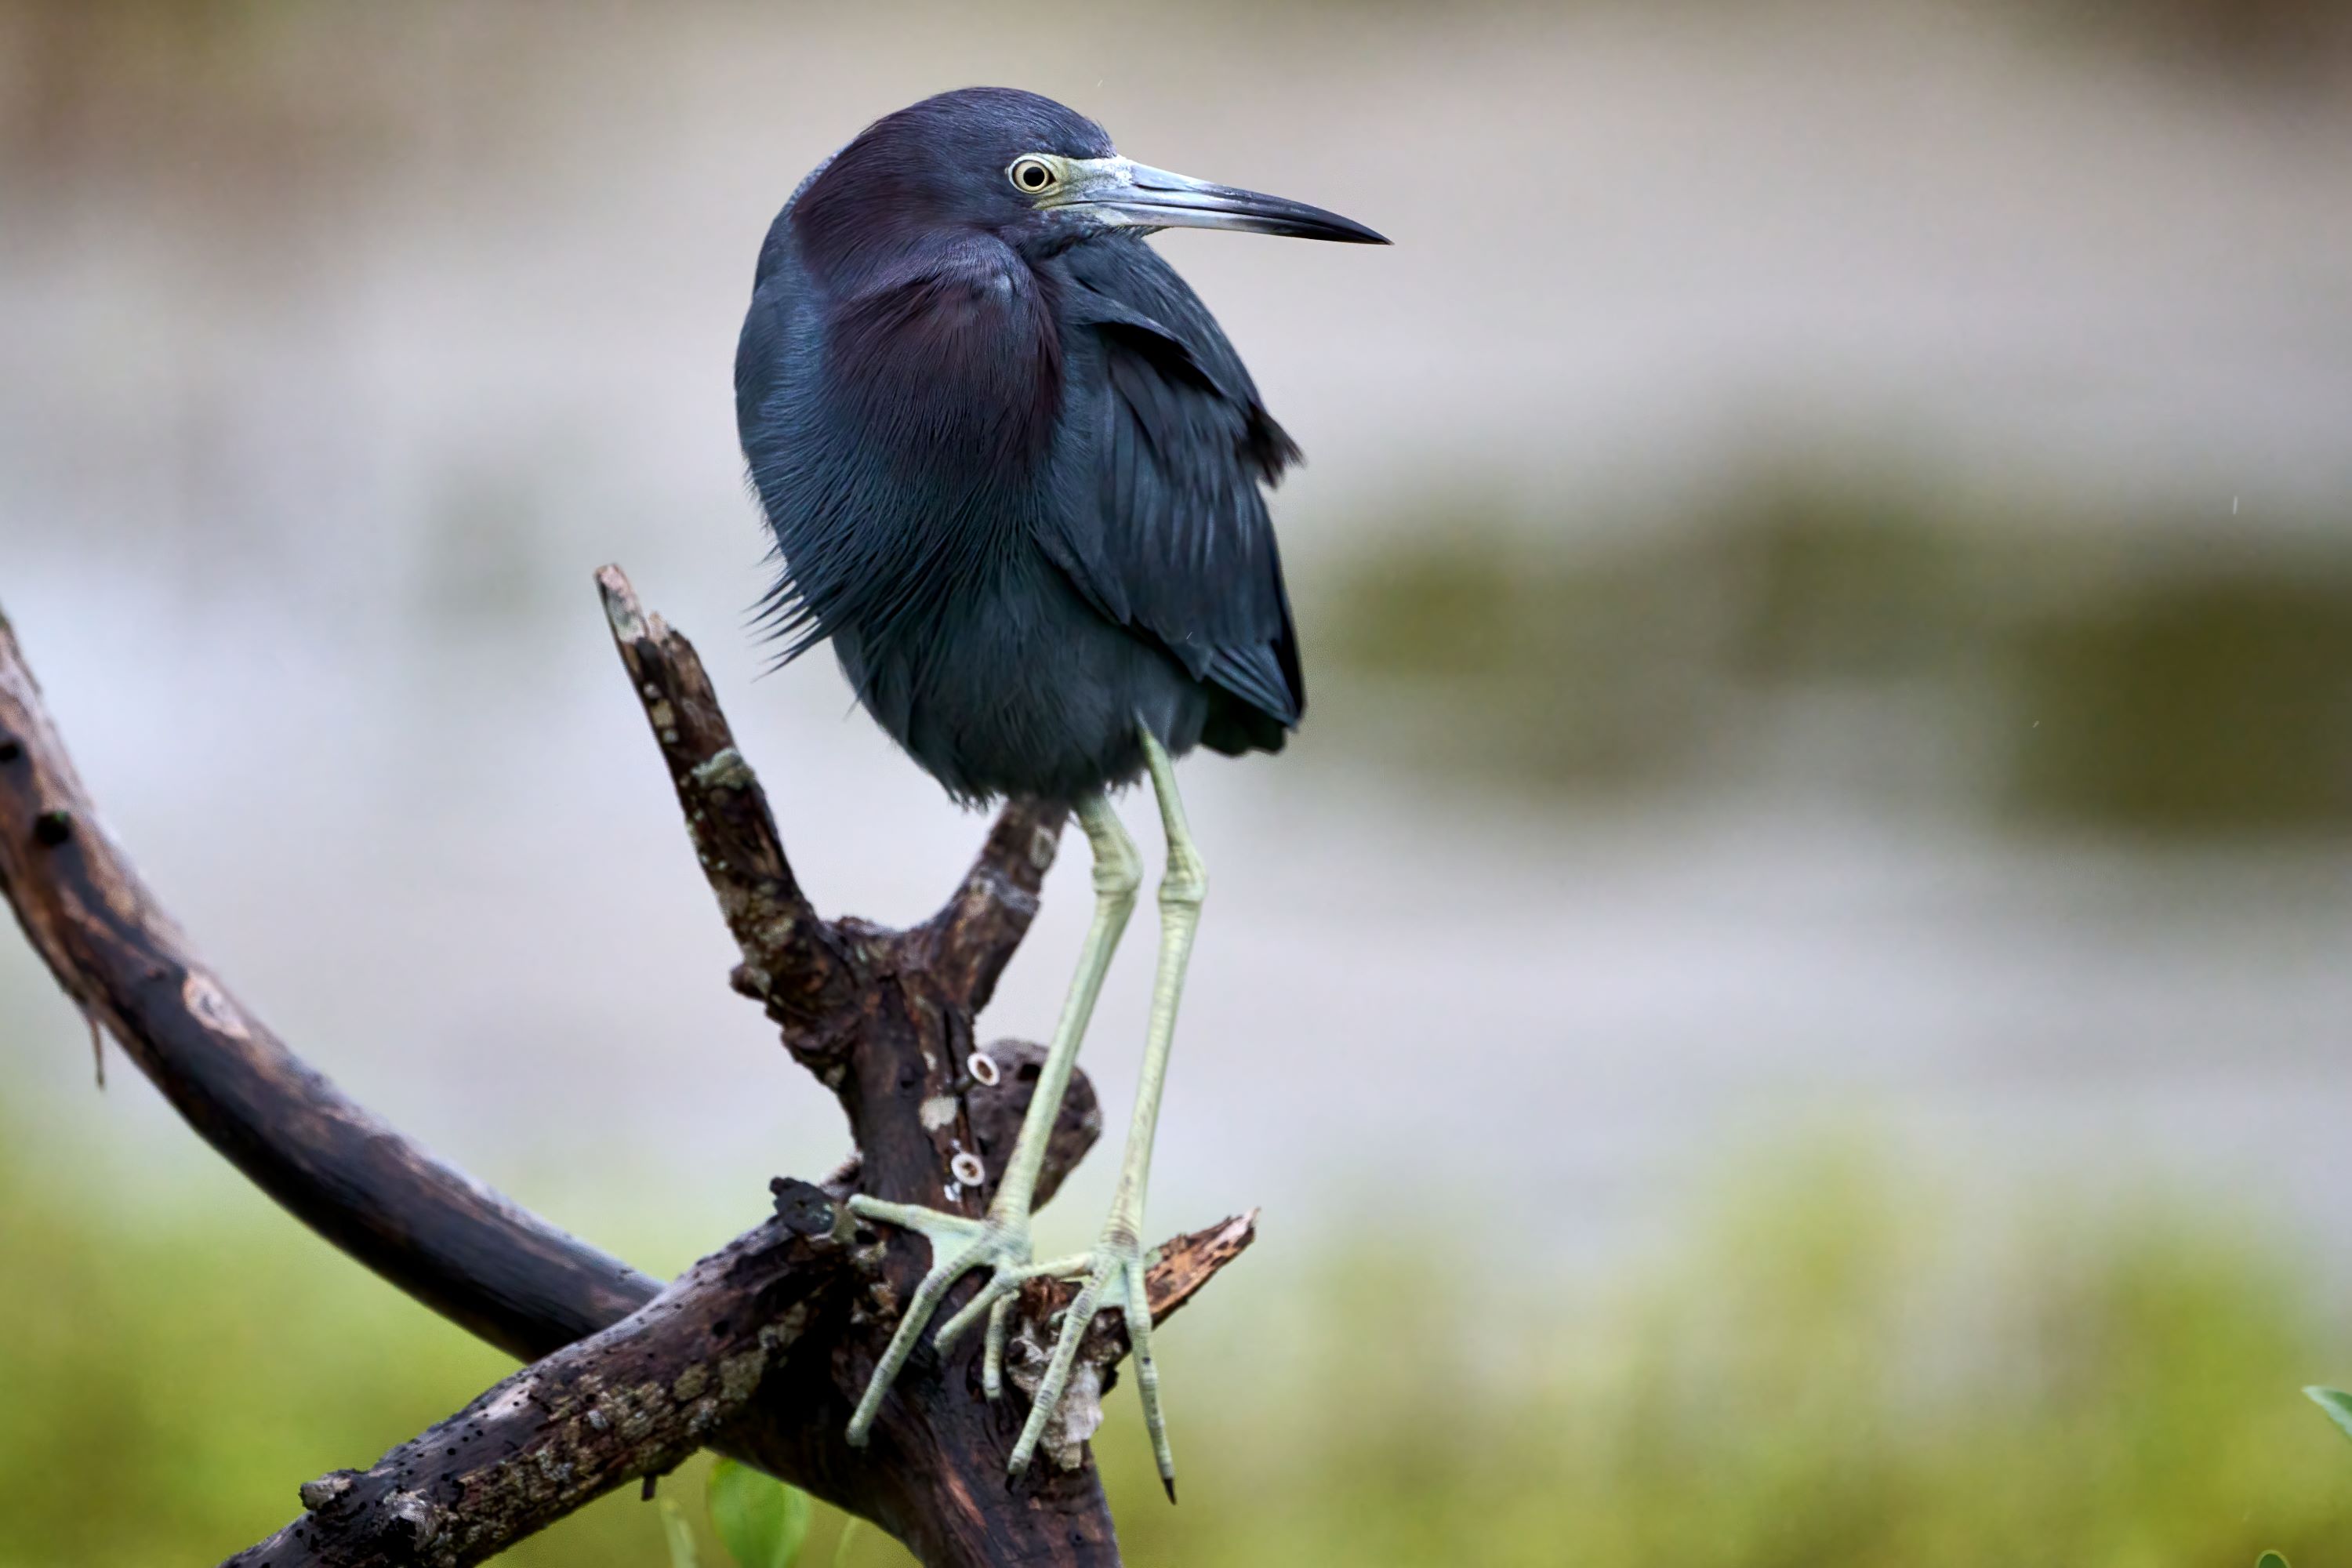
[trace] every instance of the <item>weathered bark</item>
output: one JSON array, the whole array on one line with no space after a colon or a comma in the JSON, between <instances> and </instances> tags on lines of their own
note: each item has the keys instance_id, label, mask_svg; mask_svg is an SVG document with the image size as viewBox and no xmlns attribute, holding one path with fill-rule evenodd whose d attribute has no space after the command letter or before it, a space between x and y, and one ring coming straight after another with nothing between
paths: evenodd
<instances>
[{"instance_id":1,"label":"weathered bark","mask_svg":"<svg viewBox=\"0 0 2352 1568\"><path fill-rule=\"evenodd\" d=\"M824 1360L827 1300L857 1286L858 1233L834 1195L802 1183L778 1182L778 1217L702 1261L630 1318L518 1371L458 1413L390 1451L367 1470L335 1471L299 1489L307 1515L230 1561L226 1568L286 1568L305 1563L352 1568L479 1563L607 1491L642 1477L664 1475L705 1446L742 1447L746 1436L773 1429L760 1413L781 1397L769 1384L799 1356ZM1175 1311L1251 1238L1251 1218L1172 1241L1147 1280L1156 1319ZM960 1562L1021 1562L1000 1534L972 1534ZM1106 1365L1126 1349L1107 1327L1090 1335L1089 1360ZM922 1452L913 1461L940 1486L956 1471L944 1454ZM1039 1321L1068 1301L1068 1285L1046 1287L1031 1305Z\"/></svg>"},{"instance_id":2,"label":"weathered bark","mask_svg":"<svg viewBox=\"0 0 2352 1568\"><path fill-rule=\"evenodd\" d=\"M634 1314L512 1374L458 1413L391 1451L366 1471L335 1471L300 1488L307 1516L229 1561L235 1568L326 1563L385 1568L418 1563L477 1563L619 1485L676 1468L749 1405L772 1366L794 1346L847 1265L848 1238L834 1235L835 1204L818 1190L793 1183L779 1193L781 1215L699 1263Z\"/></svg>"},{"instance_id":3,"label":"weathered bark","mask_svg":"<svg viewBox=\"0 0 2352 1568\"><path fill-rule=\"evenodd\" d=\"M1013 803L940 914L904 932L818 915L795 881L768 805L689 644L640 607L625 579L611 567L599 576L616 644L671 776L698 855L742 956L732 984L764 1005L788 1048L842 1100L857 1150L822 1188L779 1179L778 1215L664 1289L429 1157L344 1099L289 1053L204 966L98 824L6 623L0 619L0 887L67 994L113 1036L199 1132L302 1220L406 1292L533 1364L366 1471L340 1472L302 1488L306 1517L234 1561L256 1564L474 1563L625 1480L664 1473L702 1446L735 1455L884 1526L931 1564L1116 1563L1109 1515L1081 1442L1011 1483L1003 1468L1025 1410L980 1397L975 1334L944 1360L927 1348L903 1372L866 1451L846 1447L846 1417L926 1260L919 1239L856 1227L839 1204L852 1191L980 1213L1025 1110L1039 1049L1015 1041L975 1050L972 1021L1028 927L1063 819L1060 808ZM1177 1309L1254 1237L1254 1215L1171 1242L1150 1276L1155 1317ZM1096 1139L1100 1115L1082 1077L1062 1108L1040 1193L1050 1193ZM1085 1361L1097 1374L1127 1352L1115 1313L1089 1333ZM1070 1288L1041 1283L1024 1294L1026 1345Z\"/></svg>"}]
</instances>

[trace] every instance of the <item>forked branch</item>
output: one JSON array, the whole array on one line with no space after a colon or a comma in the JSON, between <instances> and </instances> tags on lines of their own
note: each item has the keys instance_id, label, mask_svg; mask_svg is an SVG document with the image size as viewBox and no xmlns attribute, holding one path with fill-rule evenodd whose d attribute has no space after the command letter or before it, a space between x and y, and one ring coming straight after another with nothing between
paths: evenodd
<instances>
[{"instance_id":1,"label":"forked branch","mask_svg":"<svg viewBox=\"0 0 2352 1568\"><path fill-rule=\"evenodd\" d=\"M866 1451L849 1450L842 1436L848 1412L924 1263L919 1241L858 1229L840 1204L853 1191L979 1212L1024 1111L1039 1050L1018 1041L976 1047L971 1023L1028 927L1062 822L1061 809L1015 802L1002 812L980 856L940 912L908 931L821 917L797 884L765 798L690 644L644 610L617 568L598 574L616 643L677 792L697 854L742 956L733 984L763 1003L789 1049L841 1099L856 1152L822 1187L779 1179L776 1216L662 1289L425 1154L352 1103L292 1055L204 965L98 823L5 620L0 620L0 889L68 995L110 1033L206 1141L311 1226L399 1288L531 1364L365 1471L340 1471L301 1488L306 1516L234 1562L323 1565L478 1563L617 1485L665 1472L702 1446L733 1454L880 1524L936 1564L1116 1563L1117 1548L1099 1486L1080 1444L1012 1485L1003 1466L1024 1411L982 1399L971 1341L945 1360L925 1351L902 1377ZM1254 1237L1254 1215L1169 1243L1149 1278L1155 1320L1181 1306ZM1095 1141L1099 1112L1082 1077L1066 1100L1039 1191L1048 1194ZM1097 1370L1127 1353L1122 1327L1099 1322L1084 1352ZM1069 1287L1040 1282L1024 1299L1033 1321L1059 1309Z\"/></svg>"}]
</instances>

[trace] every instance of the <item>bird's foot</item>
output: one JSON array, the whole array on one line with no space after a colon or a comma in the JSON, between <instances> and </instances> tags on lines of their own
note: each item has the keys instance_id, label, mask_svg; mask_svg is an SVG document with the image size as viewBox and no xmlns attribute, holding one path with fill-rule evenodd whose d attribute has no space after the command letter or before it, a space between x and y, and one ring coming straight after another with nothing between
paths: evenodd
<instances>
[{"instance_id":1,"label":"bird's foot","mask_svg":"<svg viewBox=\"0 0 2352 1568\"><path fill-rule=\"evenodd\" d=\"M859 1194L848 1199L854 1215L918 1232L931 1243L932 1264L911 1298L849 1424L847 1435L852 1447L864 1447L886 1394L946 1292L964 1275L982 1267L992 1271L990 1281L968 1306L940 1328L934 1343L943 1352L982 1312L988 1315L988 1336L983 1363L983 1386L992 1400L1001 1394L1007 1319L1014 1293L1024 1281L1045 1275L1066 1276L1086 1264L1085 1256L1033 1264L1030 1228L1025 1215L1013 1219L993 1213L981 1219L912 1205L891 1203Z\"/></svg>"},{"instance_id":2,"label":"bird's foot","mask_svg":"<svg viewBox=\"0 0 2352 1568\"><path fill-rule=\"evenodd\" d=\"M1067 1388L1089 1326L1098 1312L1116 1307L1124 1312L1148 1428L1163 1486L1172 1502L1175 1497L1172 1456L1160 1404L1145 1273L1150 1259L1131 1231L1114 1227L1107 1232L1092 1252L1034 1269L1034 1273L1080 1280L1079 1291L1061 1317L1056 1340L1009 1466L1014 1476L1025 1471ZM979 1304L977 1300L960 1316L969 1316Z\"/></svg>"}]
</instances>

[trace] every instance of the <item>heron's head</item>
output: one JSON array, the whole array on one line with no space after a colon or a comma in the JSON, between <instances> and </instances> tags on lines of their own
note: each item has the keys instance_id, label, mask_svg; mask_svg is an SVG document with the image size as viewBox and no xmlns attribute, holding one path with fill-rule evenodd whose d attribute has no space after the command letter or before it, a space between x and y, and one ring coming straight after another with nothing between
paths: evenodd
<instances>
[{"instance_id":1,"label":"heron's head","mask_svg":"<svg viewBox=\"0 0 2352 1568\"><path fill-rule=\"evenodd\" d=\"M940 94L878 120L833 158L803 193L795 219L827 250L918 237L950 238L956 231L987 232L1026 254L1048 254L1080 239L1115 228L1206 227L1344 242L1386 244L1382 236L1345 217L1302 203L1181 175L1122 158L1100 125L1055 101L1017 89L970 88Z\"/></svg>"}]
</instances>

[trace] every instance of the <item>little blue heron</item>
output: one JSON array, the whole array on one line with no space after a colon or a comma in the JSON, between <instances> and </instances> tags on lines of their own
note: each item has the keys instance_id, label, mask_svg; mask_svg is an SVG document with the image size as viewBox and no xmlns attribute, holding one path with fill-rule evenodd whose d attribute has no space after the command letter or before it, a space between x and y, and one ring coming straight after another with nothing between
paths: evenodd
<instances>
[{"instance_id":1,"label":"little blue heron","mask_svg":"<svg viewBox=\"0 0 2352 1568\"><path fill-rule=\"evenodd\" d=\"M1305 700L1292 617L1264 493L1298 456L1207 307L1145 241L1158 228L1192 226L1361 243L1387 243L1370 229L1317 207L1171 174L1121 158L1098 125L1053 100L1014 89L968 88L883 117L803 180L765 237L735 365L740 442L784 572L769 603L790 658L829 637L860 702L905 751L961 802L1023 795L1067 803L1091 843L1097 905L1080 962L1016 1143L984 1219L856 1196L854 1214L923 1234L933 1258L849 1425L858 1446L927 1322L958 1278L984 1267L991 1279L937 1334L942 1347L986 1316L983 1387L999 1397L1008 1310L1021 1282L1043 1275L1081 1280L1010 1463L1021 1473L1066 1389L1088 1322L1100 1309L1123 1310L1159 1470L1173 1500L1173 1468L1152 1353L1140 1240L1147 1175L1175 1016L1205 883L1171 763L1198 744L1226 754L1280 750ZM1104 975L1141 882L1141 864L1106 794L1149 773L1167 836L1161 942L1141 1079L1113 1206L1092 1251L1035 1261L1029 1213L1045 1148Z\"/></svg>"}]
</instances>

